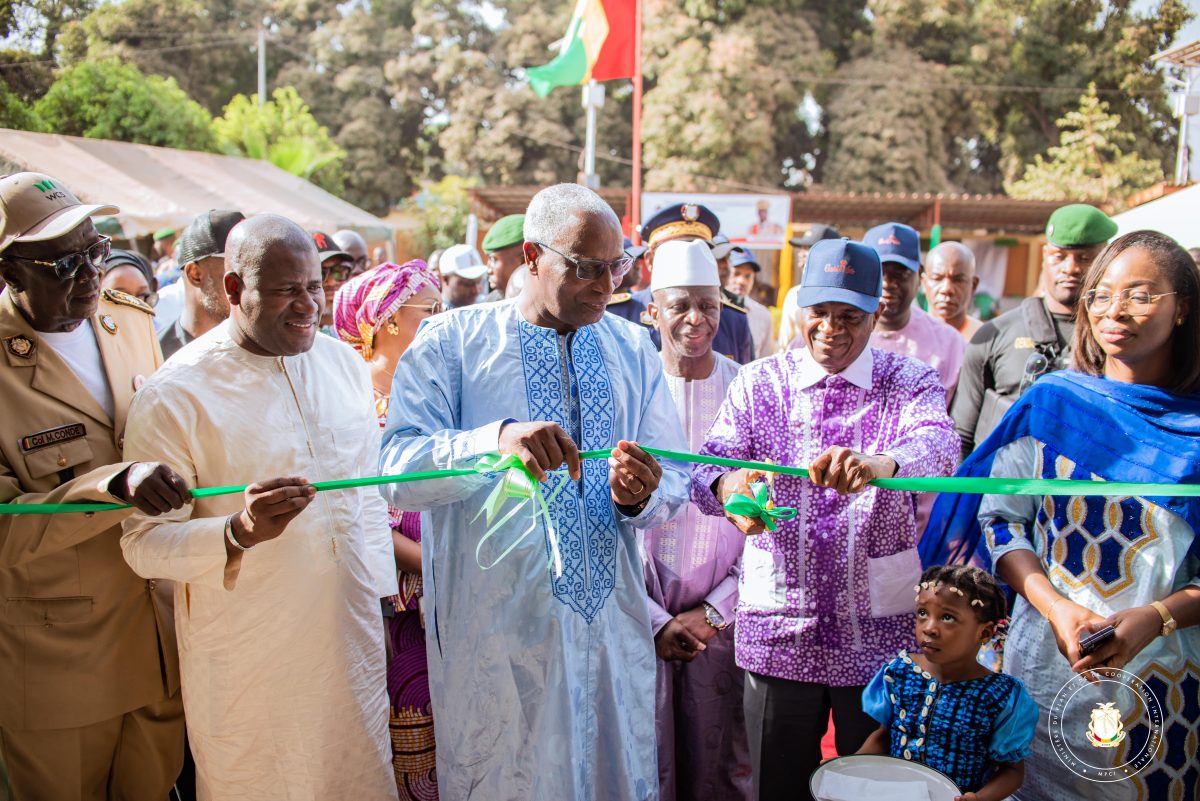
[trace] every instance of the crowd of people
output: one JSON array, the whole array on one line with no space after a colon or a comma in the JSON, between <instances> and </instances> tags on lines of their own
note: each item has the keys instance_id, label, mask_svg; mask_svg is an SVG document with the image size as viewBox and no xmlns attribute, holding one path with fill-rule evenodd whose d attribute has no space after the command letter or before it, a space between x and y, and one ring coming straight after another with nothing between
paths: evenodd
<instances>
[{"instance_id":1,"label":"crowd of people","mask_svg":"<svg viewBox=\"0 0 1200 801\"><path fill-rule=\"evenodd\" d=\"M644 224L636 246L599 195L574 183L541 189L523 214L497 220L482 240L402 263L387 262L353 231L308 232L281 216L216 209L156 238L152 257L113 248L91 219L118 209L80 203L56 177L21 172L0 179L0 340L3 344L0 503L51 505L0 517L0 665L0 785L15 799L606 799L810 799L809 778L830 755L883 754L941 770L966 801L1185 798L1197 787L1200 662L1200 502L1187 496L940 494L878 488L875 480L919 477L1064 478L1159 484L1200 482L1200 275L1194 257L1169 238L1146 230L1116 237L1116 223L1092 205L1064 205L1048 219L1040 293L986 323L971 314L978 280L972 250L954 241L923 251L919 232L897 221L878 225L855 242L822 224L793 241L805 269L782 299L778 326L753 292L761 267L754 252L720 234L720 219L700 203L664 208ZM1100 753L1118 773L1149 742L1155 756L1117 781L1093 781L1062 762L1056 743L1096 735L1094 707L1114 700L1097 670L1122 671L1151 688L1160 708L1158 726L1132 712ZM1079 704L1051 715L1057 692L1080 675ZM766 463L807 468L807 476L764 471ZM378 475L385 483L324 483ZM700 454L697 464L655 454Z\"/></svg>"}]
</instances>

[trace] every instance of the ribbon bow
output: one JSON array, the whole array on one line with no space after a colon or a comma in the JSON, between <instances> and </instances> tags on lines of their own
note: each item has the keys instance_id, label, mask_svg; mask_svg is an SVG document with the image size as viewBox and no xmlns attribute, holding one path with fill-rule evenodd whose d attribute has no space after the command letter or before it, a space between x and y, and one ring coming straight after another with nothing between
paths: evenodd
<instances>
[{"instance_id":1,"label":"ribbon bow","mask_svg":"<svg viewBox=\"0 0 1200 801\"><path fill-rule=\"evenodd\" d=\"M768 531L775 531L778 527L777 520L789 520L795 517L797 513L797 509L790 507L776 507L770 498L767 484L763 482L755 482L750 488L753 493L753 497L740 494L735 494L728 499L724 505L724 509L728 512L735 515L759 519Z\"/></svg>"},{"instance_id":2,"label":"ribbon bow","mask_svg":"<svg viewBox=\"0 0 1200 801\"><path fill-rule=\"evenodd\" d=\"M503 473L501 480L493 489L472 522L484 516L488 529L476 546L476 562L484 571L496 566L536 529L540 517L544 517L551 554L550 561L556 579L562 576L563 564L553 518L549 510L549 504L565 484L561 484L547 499L542 492L539 484L521 461L514 454L503 456L497 453L488 453L479 458L473 468L476 473ZM484 564L481 559L481 551L486 542L527 505L530 509L530 521L526 529L489 564ZM497 520L502 508L510 498L520 501Z\"/></svg>"}]
</instances>

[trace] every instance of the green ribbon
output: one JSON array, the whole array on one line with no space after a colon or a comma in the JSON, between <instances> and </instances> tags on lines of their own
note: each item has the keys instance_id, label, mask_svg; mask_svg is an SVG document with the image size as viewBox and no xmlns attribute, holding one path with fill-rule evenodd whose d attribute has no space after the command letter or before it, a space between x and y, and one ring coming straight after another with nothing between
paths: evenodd
<instances>
[{"instance_id":1,"label":"green ribbon","mask_svg":"<svg viewBox=\"0 0 1200 801\"><path fill-rule=\"evenodd\" d=\"M770 499L768 485L764 482L756 482L750 486L754 497L739 494L735 494L726 501L723 508L728 512L735 515L759 519L768 531L775 531L778 526L775 520L789 520L795 517L798 509L790 507L776 507Z\"/></svg>"},{"instance_id":2,"label":"green ribbon","mask_svg":"<svg viewBox=\"0 0 1200 801\"><path fill-rule=\"evenodd\" d=\"M969 494L1146 497L1200 497L1200 484L1172 484L1053 479L1024 479L989 477L905 477L873 480L871 484L879 488L915 492L943 492ZM319 491L326 491L475 475L481 472L478 462L476 468L439 470L316 482L312 485ZM688 453L642 446L647 453L657 457L684 463L699 463L801 477L809 476L806 468ZM0 503L0 514L52 514L114 511L131 508L126 504L89 502L85 503ZM192 497L197 498L243 493L246 485L192 489ZM612 448L581 452L580 459L608 458ZM494 457L493 467L504 460L499 454L487 454L479 462ZM507 476L512 466L503 469Z\"/></svg>"},{"instance_id":3,"label":"green ribbon","mask_svg":"<svg viewBox=\"0 0 1200 801\"><path fill-rule=\"evenodd\" d=\"M482 515L488 528L476 546L476 562L481 569L488 570L496 566L535 530L540 519L544 517L551 554L548 567L552 568L556 578L562 577L563 565L554 519L549 510L549 504L565 484L561 484L548 498L544 497L539 484L521 461L514 455L501 456L497 453L489 453L481 457L474 465L474 473L502 473L503 475L471 522L475 522ZM529 525L489 564L484 565L481 555L483 546L527 505L531 512ZM496 519L506 502L514 498L519 502L502 516Z\"/></svg>"}]
</instances>

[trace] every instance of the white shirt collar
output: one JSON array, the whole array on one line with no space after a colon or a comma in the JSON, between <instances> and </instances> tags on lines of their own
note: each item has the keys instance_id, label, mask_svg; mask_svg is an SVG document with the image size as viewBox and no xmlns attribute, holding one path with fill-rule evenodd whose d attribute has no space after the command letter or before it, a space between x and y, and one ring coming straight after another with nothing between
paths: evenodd
<instances>
[{"instance_id":1,"label":"white shirt collar","mask_svg":"<svg viewBox=\"0 0 1200 801\"><path fill-rule=\"evenodd\" d=\"M872 349L869 345L863 351L858 358L842 371L836 374L857 387L867 390L872 388L873 361ZM813 386L830 374L819 364L815 360L806 348L797 348L801 352L798 378L801 389L807 389Z\"/></svg>"}]
</instances>

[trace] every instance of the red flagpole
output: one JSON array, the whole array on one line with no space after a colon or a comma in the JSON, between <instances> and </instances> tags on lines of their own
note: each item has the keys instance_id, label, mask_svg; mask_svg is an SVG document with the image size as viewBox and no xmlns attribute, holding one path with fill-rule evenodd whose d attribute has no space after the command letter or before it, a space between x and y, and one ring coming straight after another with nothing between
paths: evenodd
<instances>
[{"instance_id":1,"label":"red flagpole","mask_svg":"<svg viewBox=\"0 0 1200 801\"><path fill-rule=\"evenodd\" d=\"M632 138L632 172L631 225L634 242L641 244L641 239L638 230L640 223L642 172L641 157L641 140L640 131L641 125L643 82L642 75L642 0L635 0L635 44L633 85Z\"/></svg>"}]
</instances>

